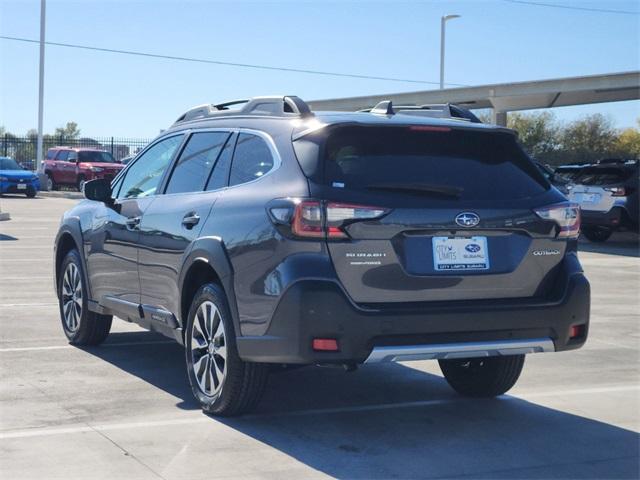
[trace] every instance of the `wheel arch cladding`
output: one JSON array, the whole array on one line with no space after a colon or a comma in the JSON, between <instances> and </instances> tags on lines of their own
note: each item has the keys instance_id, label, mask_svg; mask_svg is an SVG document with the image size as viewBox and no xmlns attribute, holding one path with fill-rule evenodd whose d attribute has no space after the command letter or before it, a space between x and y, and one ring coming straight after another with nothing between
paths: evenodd
<instances>
[{"instance_id":1,"label":"wheel arch cladding","mask_svg":"<svg viewBox=\"0 0 640 480\"><path fill-rule=\"evenodd\" d=\"M63 261L66 256L71 250L75 249L81 252L72 234L67 231L61 233L57 242L56 250L55 267L55 274L56 282L60 275L60 269Z\"/></svg>"}]
</instances>

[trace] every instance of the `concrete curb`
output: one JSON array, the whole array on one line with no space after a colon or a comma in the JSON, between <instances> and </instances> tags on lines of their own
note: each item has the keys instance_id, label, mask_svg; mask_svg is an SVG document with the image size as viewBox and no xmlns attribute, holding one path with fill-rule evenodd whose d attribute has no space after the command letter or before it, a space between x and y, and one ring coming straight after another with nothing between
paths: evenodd
<instances>
[{"instance_id":1,"label":"concrete curb","mask_svg":"<svg viewBox=\"0 0 640 480\"><path fill-rule=\"evenodd\" d=\"M10 214L7 212L0 212L0 221L6 221L11 219Z\"/></svg>"},{"instance_id":2,"label":"concrete curb","mask_svg":"<svg viewBox=\"0 0 640 480\"><path fill-rule=\"evenodd\" d=\"M39 191L37 196L44 198L56 198L77 199L85 199L84 195L80 192L68 191Z\"/></svg>"}]
</instances>

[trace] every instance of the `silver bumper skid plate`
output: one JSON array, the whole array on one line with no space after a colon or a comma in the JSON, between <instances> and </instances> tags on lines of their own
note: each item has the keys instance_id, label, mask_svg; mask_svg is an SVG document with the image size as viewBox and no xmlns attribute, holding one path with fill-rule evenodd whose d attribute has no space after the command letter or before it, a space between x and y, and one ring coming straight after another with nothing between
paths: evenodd
<instances>
[{"instance_id":1,"label":"silver bumper skid plate","mask_svg":"<svg viewBox=\"0 0 640 480\"><path fill-rule=\"evenodd\" d=\"M495 356L515 355L548 352L555 352L553 341L549 338L540 338L539 339L511 340L484 342L472 342L445 344L413 345L403 346L382 346L374 348L364 363L373 363L403 361L441 359L472 358Z\"/></svg>"}]
</instances>

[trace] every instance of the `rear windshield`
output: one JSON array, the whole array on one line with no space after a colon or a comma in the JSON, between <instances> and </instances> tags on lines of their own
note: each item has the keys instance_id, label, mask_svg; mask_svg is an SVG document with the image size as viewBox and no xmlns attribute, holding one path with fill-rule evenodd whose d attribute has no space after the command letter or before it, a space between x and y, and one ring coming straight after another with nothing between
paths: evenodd
<instances>
[{"instance_id":1,"label":"rear windshield","mask_svg":"<svg viewBox=\"0 0 640 480\"><path fill-rule=\"evenodd\" d=\"M404 188L411 189L415 193L446 193L464 200L484 200L524 198L539 195L549 188L548 183L539 170L518 145L514 136L508 133L482 132L458 129L445 129L441 131L427 131L422 127L372 127L350 126L334 129L325 139L304 137L294 143L303 170L316 181L338 188L365 190L376 189L402 192ZM323 159L322 168L314 167L308 156L314 154ZM312 148L309 142L317 144L318 148Z\"/></svg>"},{"instance_id":2,"label":"rear windshield","mask_svg":"<svg viewBox=\"0 0 640 480\"><path fill-rule=\"evenodd\" d=\"M99 151L78 151L78 158L79 162L100 163L117 163L113 156L109 152Z\"/></svg>"},{"instance_id":3,"label":"rear windshield","mask_svg":"<svg viewBox=\"0 0 640 480\"><path fill-rule=\"evenodd\" d=\"M584 185L610 185L624 182L631 176L632 171L627 169L619 168L586 167L581 170L579 174L572 179L576 183Z\"/></svg>"}]
</instances>

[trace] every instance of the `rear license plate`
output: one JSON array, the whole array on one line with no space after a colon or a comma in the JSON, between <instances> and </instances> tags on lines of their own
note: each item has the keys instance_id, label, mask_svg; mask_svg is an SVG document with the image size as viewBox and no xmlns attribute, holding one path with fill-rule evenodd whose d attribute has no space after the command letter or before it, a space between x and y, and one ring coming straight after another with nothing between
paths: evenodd
<instances>
[{"instance_id":1,"label":"rear license plate","mask_svg":"<svg viewBox=\"0 0 640 480\"><path fill-rule=\"evenodd\" d=\"M432 243L433 247L434 269L438 271L471 270L485 270L489 269L489 260L487 244L487 238L482 236L475 236L467 238L433 237Z\"/></svg>"},{"instance_id":2,"label":"rear license plate","mask_svg":"<svg viewBox=\"0 0 640 480\"><path fill-rule=\"evenodd\" d=\"M581 193L583 194L579 194L579 197L578 202L581 203L597 203L600 199L600 195L596 193Z\"/></svg>"},{"instance_id":3,"label":"rear license plate","mask_svg":"<svg viewBox=\"0 0 640 480\"><path fill-rule=\"evenodd\" d=\"M17 184L17 189L20 190L25 190L27 189L27 185L25 184Z\"/></svg>"}]
</instances>

